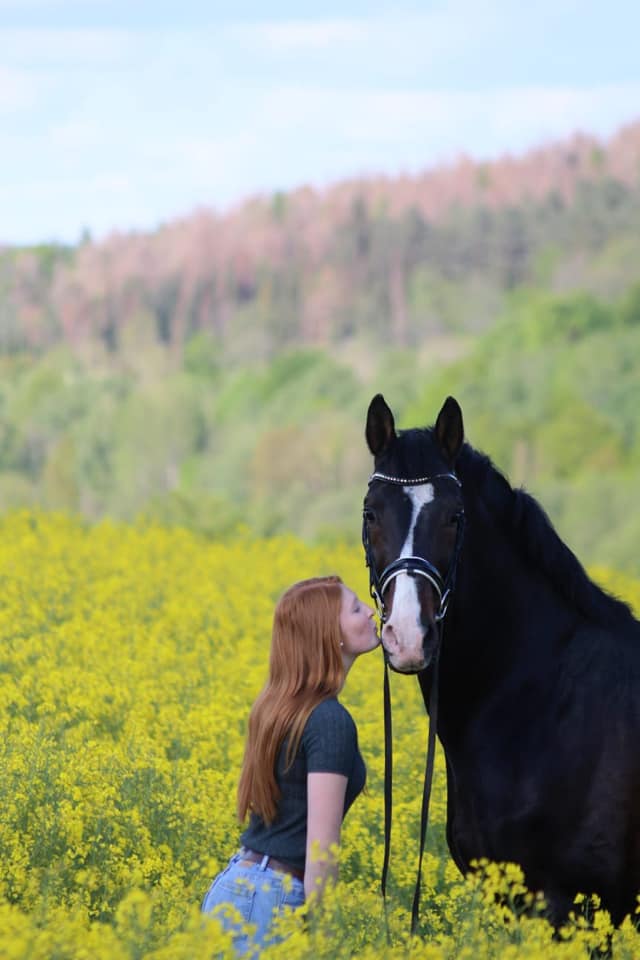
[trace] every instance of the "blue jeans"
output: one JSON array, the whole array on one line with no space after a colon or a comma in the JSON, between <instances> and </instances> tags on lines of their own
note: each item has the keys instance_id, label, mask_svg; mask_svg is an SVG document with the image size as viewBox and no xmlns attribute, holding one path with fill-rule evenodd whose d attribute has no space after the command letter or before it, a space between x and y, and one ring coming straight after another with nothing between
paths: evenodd
<instances>
[{"instance_id":1,"label":"blue jeans","mask_svg":"<svg viewBox=\"0 0 640 960\"><path fill-rule=\"evenodd\" d=\"M302 905L305 899L303 882L296 878L274 870L266 866L267 856L259 863L241 863L244 854L240 851L231 858L226 868L216 876L202 902L201 912L214 915L226 930L234 934L233 942L236 953L241 956L252 950L254 957L258 955L260 948L280 941L271 931L272 924L278 915L289 909L294 909ZM242 924L225 910L225 906L232 906L240 916ZM246 931L245 924L251 924L256 932Z\"/></svg>"}]
</instances>

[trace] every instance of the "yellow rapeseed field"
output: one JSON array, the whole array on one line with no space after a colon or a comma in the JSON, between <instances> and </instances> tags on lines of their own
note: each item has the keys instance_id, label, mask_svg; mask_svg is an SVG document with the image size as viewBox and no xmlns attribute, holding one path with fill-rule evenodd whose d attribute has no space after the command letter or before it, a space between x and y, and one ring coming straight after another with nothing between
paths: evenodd
<instances>
[{"instance_id":1,"label":"yellow rapeseed field","mask_svg":"<svg viewBox=\"0 0 640 960\"><path fill-rule=\"evenodd\" d=\"M237 847L240 829L235 817L235 792L249 707L265 679L273 605L284 588L301 577L335 571L364 596L368 581L359 549L309 547L286 537L258 540L241 530L230 540L217 544L183 530L104 523L90 528L67 516L20 512L0 518L0 793L0 957L17 959L174 960L231 956L228 940L215 921L203 921L198 906L211 878ZM610 922L601 911L588 928L579 913L557 940L543 918L516 918L503 904L522 890L516 865L488 866L464 881L449 859L444 837L445 795L442 759L439 755L425 864L420 936L408 936L410 901L415 878L420 800L427 726L416 680L393 676L395 752L395 811L387 929L378 890L383 848L382 657L377 652L355 664L342 697L357 721L369 786L345 821L340 883L306 926L300 916L290 918L290 938L265 956L296 958L536 958L584 958L606 939ZM640 936L629 921L612 936L615 957L640 957ZM606 586L640 607L640 585L603 570L594 573Z\"/></svg>"}]
</instances>

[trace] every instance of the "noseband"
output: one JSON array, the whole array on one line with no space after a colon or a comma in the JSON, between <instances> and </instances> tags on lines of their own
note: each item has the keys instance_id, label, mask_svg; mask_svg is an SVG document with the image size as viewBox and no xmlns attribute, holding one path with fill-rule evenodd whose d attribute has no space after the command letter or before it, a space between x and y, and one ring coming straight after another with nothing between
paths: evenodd
<instances>
[{"instance_id":1,"label":"noseband","mask_svg":"<svg viewBox=\"0 0 640 960\"><path fill-rule=\"evenodd\" d=\"M374 565L369 535L366 507L363 513L362 539L370 581L370 593L375 602L378 614L382 623L386 621L388 615L384 602L384 595L392 581L401 574L424 577L432 586L438 598L438 608L434 618L437 624L444 619L455 580L461 545L464 520L464 511L458 513L458 524L455 547L446 577L444 578L436 566L425 558L417 556L401 557L388 564L379 576ZM445 473L412 479L398 478L375 472L369 478L369 488L374 481L403 486L415 486L429 484L441 479L452 479L460 489L461 483L454 473Z\"/></svg>"},{"instance_id":2,"label":"noseband","mask_svg":"<svg viewBox=\"0 0 640 960\"><path fill-rule=\"evenodd\" d=\"M373 560L369 536L366 506L363 511L362 539L370 578L370 593L375 602L382 625L388 616L384 603L384 594L391 582L401 574L424 577L433 587L438 597L438 609L434 618L441 632L433 663L433 674L429 703L429 732L421 815L418 871L412 907L411 934L415 933L418 924L422 865L428 819L429 803L435 760L435 744L438 704L438 655L444 628L444 620L455 583L464 530L464 510L459 511L455 546L445 579L433 563L422 557L400 557L393 561L378 575ZM385 843L381 883L386 916L386 883L389 863L392 811L392 730L390 692L388 668L388 655L383 644L384 665L385 780L384 785L385 815L384 831ZM403 486L414 486L427 484L439 479L451 479L461 488L460 480L451 472L413 479L405 479L374 472L369 479L369 486L375 481ZM387 938L390 943L389 925L387 920Z\"/></svg>"}]
</instances>

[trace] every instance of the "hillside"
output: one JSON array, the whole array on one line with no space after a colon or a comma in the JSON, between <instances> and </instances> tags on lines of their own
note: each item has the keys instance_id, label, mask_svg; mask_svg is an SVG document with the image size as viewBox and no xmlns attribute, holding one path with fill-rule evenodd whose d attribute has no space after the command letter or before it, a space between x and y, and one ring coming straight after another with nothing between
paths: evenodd
<instances>
[{"instance_id":1,"label":"hillside","mask_svg":"<svg viewBox=\"0 0 640 960\"><path fill-rule=\"evenodd\" d=\"M610 305L584 294L560 297L530 291L511 301L510 309L489 332L459 344L457 359L444 363L439 352L402 350L356 351L362 372L318 348L283 351L274 361L221 365L214 342L203 336L191 340L177 371L169 348L129 355L126 370L90 369L67 349L51 350L38 359L4 358L0 388L0 500L5 507L35 504L82 513L93 520L106 515L128 520L144 514L223 537L243 522L262 534L289 531L309 539L358 539L361 502L371 462L362 436L366 409L373 392L384 391L402 427L432 423L445 396L453 392L463 405L468 439L491 455L512 480L539 496L563 535L586 562L608 563L621 570L640 571L640 521L636 496L640 475L640 438L637 412L640 407L640 286Z\"/></svg>"},{"instance_id":2,"label":"hillside","mask_svg":"<svg viewBox=\"0 0 640 960\"><path fill-rule=\"evenodd\" d=\"M6 350L43 349L64 341L76 349L99 338L113 354L126 349L134 328L136 342L167 343L177 355L190 335L204 330L218 337L220 350L232 360L265 359L292 345L325 345L364 335L398 346L414 346L430 335L485 330L504 306L507 292L531 284L555 292L584 289L608 299L620 294L636 277L640 249L640 121L603 144L585 135L526 154L477 165L464 158L452 167L427 171L422 176L344 182L322 192L308 189L251 200L224 217L204 210L147 234L115 235L100 244L86 240L73 249L48 246L21 250L9 248L0 253L0 346Z\"/></svg>"},{"instance_id":3,"label":"hillside","mask_svg":"<svg viewBox=\"0 0 640 960\"><path fill-rule=\"evenodd\" d=\"M445 396L452 392L463 405L468 438L512 478L538 496L563 535L584 561L640 573L640 516L635 499L640 475L640 285L640 130L639 123L603 146L585 138L480 168L465 164L410 180L341 184L321 195L308 191L249 203L225 219L204 212L146 235L118 237L73 248L6 249L0 256L0 504L5 508L36 505L79 513L89 519L153 517L224 537L244 522L261 534L289 531L311 540L358 539L362 495L371 462L363 440L364 417L372 393L383 391L403 427L432 423Z\"/></svg>"}]
</instances>

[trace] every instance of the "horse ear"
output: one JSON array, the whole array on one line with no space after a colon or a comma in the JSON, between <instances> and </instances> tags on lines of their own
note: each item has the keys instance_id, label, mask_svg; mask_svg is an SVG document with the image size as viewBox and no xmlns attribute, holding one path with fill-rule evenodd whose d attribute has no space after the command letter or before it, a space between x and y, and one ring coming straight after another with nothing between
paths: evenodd
<instances>
[{"instance_id":1,"label":"horse ear","mask_svg":"<svg viewBox=\"0 0 640 960\"><path fill-rule=\"evenodd\" d=\"M379 457L396 437L393 414L381 394L376 394L370 403L367 416L366 431L366 439L369 448L374 457Z\"/></svg>"},{"instance_id":2,"label":"horse ear","mask_svg":"<svg viewBox=\"0 0 640 960\"><path fill-rule=\"evenodd\" d=\"M453 466L461 448L464 438L462 411L457 401L449 395L443 405L438 416L435 426L435 435L438 443L445 457L451 466Z\"/></svg>"}]
</instances>

